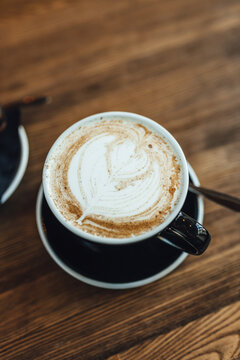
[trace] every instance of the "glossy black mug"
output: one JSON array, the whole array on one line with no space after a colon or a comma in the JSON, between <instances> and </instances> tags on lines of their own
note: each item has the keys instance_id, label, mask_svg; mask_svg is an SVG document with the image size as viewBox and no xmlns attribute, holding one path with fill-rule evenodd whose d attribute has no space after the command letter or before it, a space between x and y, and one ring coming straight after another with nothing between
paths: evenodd
<instances>
[{"instance_id":1,"label":"glossy black mug","mask_svg":"<svg viewBox=\"0 0 240 360\"><path fill-rule=\"evenodd\" d=\"M154 121L142 116L136 114L124 112L107 112L90 116L76 123L66 130L61 136L61 140L80 126L97 119L101 119L106 120L114 118L125 118L142 123L147 126L149 125L157 133L167 139L179 157L183 174L182 179L182 190L178 201L165 221L152 230L140 235L122 239L115 239L105 238L87 233L67 222L61 213L57 209L48 191L46 171L48 158L51 156L59 142L58 138L50 150L46 160L43 172L43 188L46 201L53 214L62 225L73 234L79 236L79 242L83 239L93 243L98 243L106 245L128 245L139 242L154 237L159 237L160 241L165 241L169 244L180 249L185 252L195 255L199 255L203 253L209 244L211 237L208 231L198 222L181 211L188 192L189 178L188 166L183 152L180 146L172 135L164 128Z\"/></svg>"}]
</instances>

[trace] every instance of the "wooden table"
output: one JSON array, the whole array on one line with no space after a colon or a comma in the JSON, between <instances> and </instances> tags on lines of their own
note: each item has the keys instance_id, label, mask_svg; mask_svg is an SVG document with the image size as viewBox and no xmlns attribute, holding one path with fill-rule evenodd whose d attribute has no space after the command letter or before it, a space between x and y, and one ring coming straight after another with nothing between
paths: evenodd
<instances>
[{"instance_id":1,"label":"wooden table","mask_svg":"<svg viewBox=\"0 0 240 360\"><path fill-rule=\"evenodd\" d=\"M204 185L240 197L239 177L240 103L240 2L236 0L170 0L166 1L148 0L127 1L97 0L44 0L40 1L16 0L2 0L0 4L0 70L1 74L0 97L2 103L18 99L27 94L47 94L53 97L52 103L45 107L24 110L23 122L29 137L30 147L29 165L21 185L11 198L0 210L0 257L1 261L0 326L1 330L0 358L15 360L92 359L125 360L133 359L176 360L240 360L240 272L239 215L206 200L205 224L212 235L212 244L202 257L189 256L179 268L163 279L140 288L122 291L106 290L89 286L74 279L59 269L46 252L40 240L35 223L35 205L44 159L51 145L61 132L76 121L90 114L111 110L124 110L145 115L159 122L176 137Z\"/></svg>"}]
</instances>

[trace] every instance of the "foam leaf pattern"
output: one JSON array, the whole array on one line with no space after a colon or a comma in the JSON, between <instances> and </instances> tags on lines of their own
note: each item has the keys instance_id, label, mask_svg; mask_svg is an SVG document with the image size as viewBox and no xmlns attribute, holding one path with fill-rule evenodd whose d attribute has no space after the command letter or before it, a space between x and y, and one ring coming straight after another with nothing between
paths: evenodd
<instances>
[{"instance_id":1,"label":"foam leaf pattern","mask_svg":"<svg viewBox=\"0 0 240 360\"><path fill-rule=\"evenodd\" d=\"M94 233L100 228L104 236L117 237L123 236L123 226L125 226L125 236L134 235L138 232L143 231L160 223L168 214L177 198L179 179L179 165L171 147L159 136L140 124L115 120L111 122L107 121L81 128L65 140L64 147L69 149L64 157L55 158L54 165L52 165L52 183L55 188L53 192L60 195L55 197L55 204L60 207L66 219L84 231Z\"/></svg>"}]
</instances>

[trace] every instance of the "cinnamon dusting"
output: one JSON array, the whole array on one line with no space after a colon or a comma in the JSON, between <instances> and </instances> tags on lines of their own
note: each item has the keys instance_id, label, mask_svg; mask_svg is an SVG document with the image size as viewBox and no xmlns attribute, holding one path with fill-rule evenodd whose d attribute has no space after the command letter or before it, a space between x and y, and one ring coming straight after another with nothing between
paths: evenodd
<instances>
[{"instance_id":1,"label":"cinnamon dusting","mask_svg":"<svg viewBox=\"0 0 240 360\"><path fill-rule=\"evenodd\" d=\"M122 131L121 125L121 121L114 120L110 123L102 120L100 124L96 123L92 126L84 126L80 128L72 144L71 141L71 133L69 137L70 141L70 145L66 145L64 152L57 155L51 163L51 186L51 190L54 195L54 201L56 206L67 221L69 221L76 227L88 233L104 237L119 238L124 238L139 235L152 229L158 226L165 221L166 217L172 210L174 196L180 185L181 168L175 155L171 156L172 166L172 172L169 180L164 183L163 188L168 200L159 210L160 197L150 208L143 212L138 212L138 217L134 216L129 216L126 218L109 218L95 214L88 214L80 224L77 220L83 215L83 207L72 192L68 182L68 173L71 162L74 156L80 148L95 136L102 134L103 130L114 134L115 138L115 142L108 144L108 151L111 152L116 142L124 142L129 133L126 130ZM158 154L157 150L154 152L157 148L166 143L161 137L153 133L141 124L137 123L136 126L144 130L144 135L143 140L151 135L151 143L146 142L145 147L149 154L150 159L154 160ZM134 183L142 180L149 175L153 168L149 167L151 169L140 175L137 175L130 180L121 180L116 187L116 191L120 191ZM107 170L110 177L112 171L109 159L107 157ZM142 216L146 219L138 220ZM164 147L160 150L164 153ZM154 144L154 151L149 150L153 148ZM144 147L141 144L140 150Z\"/></svg>"}]
</instances>

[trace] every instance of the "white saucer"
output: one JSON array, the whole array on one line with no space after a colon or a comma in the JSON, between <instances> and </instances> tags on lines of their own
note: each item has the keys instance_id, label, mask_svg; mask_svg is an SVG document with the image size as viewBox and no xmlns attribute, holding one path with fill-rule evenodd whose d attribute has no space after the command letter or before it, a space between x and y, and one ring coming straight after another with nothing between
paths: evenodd
<instances>
[{"instance_id":1,"label":"white saucer","mask_svg":"<svg viewBox=\"0 0 240 360\"><path fill-rule=\"evenodd\" d=\"M29 155L29 147L27 135L25 130L23 126L21 124L18 129L20 144L21 151L21 155L18 168L14 177L12 181L7 189L3 194L1 200L1 204L5 203L15 191L20 183L24 175L27 166Z\"/></svg>"},{"instance_id":2,"label":"white saucer","mask_svg":"<svg viewBox=\"0 0 240 360\"><path fill-rule=\"evenodd\" d=\"M54 261L66 272L75 278L85 283L95 286L103 288L112 289L127 289L142 286L157 280L165 276L171 272L179 266L186 258L189 255L183 252L182 252L176 260L163 270L153 276L146 278L142 279L138 281L122 283L112 283L100 281L87 277L76 271L72 269L69 265L62 261L53 249L50 244L46 233L43 226L42 211L43 189L41 184L41 186L38 193L36 207L36 220L39 233L41 239L47 251ZM202 197L198 195L197 199L198 215L196 220L201 223L203 222L204 212L204 206ZM196 174L190 165L188 163L189 169L189 173L193 183L198 186L199 185L199 181Z\"/></svg>"}]
</instances>

